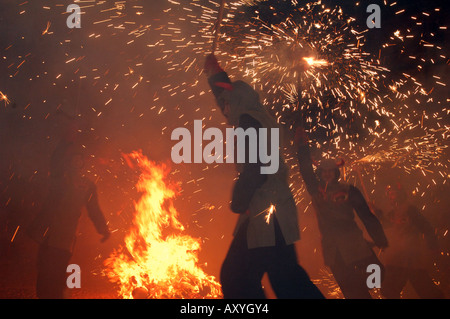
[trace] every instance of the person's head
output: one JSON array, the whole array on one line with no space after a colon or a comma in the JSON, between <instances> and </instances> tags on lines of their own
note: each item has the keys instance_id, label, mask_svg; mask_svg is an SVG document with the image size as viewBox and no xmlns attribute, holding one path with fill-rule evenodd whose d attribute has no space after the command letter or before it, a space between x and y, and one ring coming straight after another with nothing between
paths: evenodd
<instances>
[{"instance_id":1,"label":"person's head","mask_svg":"<svg viewBox=\"0 0 450 319\"><path fill-rule=\"evenodd\" d=\"M336 169L328 168L326 169L321 169L320 172L320 180L326 183L329 183L338 179L337 176L338 172L336 172Z\"/></svg>"},{"instance_id":2,"label":"person's head","mask_svg":"<svg viewBox=\"0 0 450 319\"><path fill-rule=\"evenodd\" d=\"M391 205L395 207L400 205L403 203L407 200L407 196L406 192L403 187L399 184L395 185L391 184L386 187L386 194L388 198Z\"/></svg>"},{"instance_id":3,"label":"person's head","mask_svg":"<svg viewBox=\"0 0 450 319\"><path fill-rule=\"evenodd\" d=\"M336 182L338 181L340 176L340 172L339 167L343 165L343 161L340 162L342 163L338 163L333 159L323 159L320 163L317 169L316 173L320 181L324 183Z\"/></svg>"},{"instance_id":4,"label":"person's head","mask_svg":"<svg viewBox=\"0 0 450 319\"><path fill-rule=\"evenodd\" d=\"M250 111L262 111L264 109L260 102L259 94L253 89L253 87L243 81L238 80L232 83L231 86L223 87L225 88L218 100L222 114L226 117L229 124L234 126L238 125L241 114Z\"/></svg>"}]
</instances>

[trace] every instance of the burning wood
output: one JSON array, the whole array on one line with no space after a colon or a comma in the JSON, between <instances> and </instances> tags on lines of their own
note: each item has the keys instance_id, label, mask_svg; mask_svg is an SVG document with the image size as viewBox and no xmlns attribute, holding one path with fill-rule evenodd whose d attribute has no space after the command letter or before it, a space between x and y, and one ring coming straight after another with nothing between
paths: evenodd
<instances>
[{"instance_id":1,"label":"burning wood","mask_svg":"<svg viewBox=\"0 0 450 319\"><path fill-rule=\"evenodd\" d=\"M200 240L183 233L184 228L177 218L178 213L171 200L176 196L176 186L166 181L169 170L165 165L159 165L149 160L139 152L133 152L128 157L128 163L136 163L141 172L137 185L137 189L142 195L135 205L135 213L133 221L133 225L125 239L125 245L114 251L105 263L110 281L117 283L119 290L119 295L124 298L217 298L221 296L220 284L216 282L215 278L206 274L199 266L198 253L200 249Z\"/></svg>"}]
</instances>

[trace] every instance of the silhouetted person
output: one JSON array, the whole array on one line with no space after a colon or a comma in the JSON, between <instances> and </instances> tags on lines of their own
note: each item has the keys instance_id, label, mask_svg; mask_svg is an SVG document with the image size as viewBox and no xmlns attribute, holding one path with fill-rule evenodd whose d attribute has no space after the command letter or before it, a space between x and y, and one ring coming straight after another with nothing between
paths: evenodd
<instances>
[{"instance_id":1,"label":"silhouetted person","mask_svg":"<svg viewBox=\"0 0 450 319\"><path fill-rule=\"evenodd\" d=\"M49 194L41 210L28 229L28 235L40 244L38 255L37 266L38 271L36 289L37 297L43 299L63 299L67 275L66 271L74 248L77 227L83 208L87 209L88 214L98 233L102 235L102 242L109 238L110 234L105 218L99 206L95 184L82 175L84 160L83 152L78 149L73 141L65 139L57 147L51 159L51 168Z\"/></svg>"},{"instance_id":2,"label":"silhouetted person","mask_svg":"<svg viewBox=\"0 0 450 319\"><path fill-rule=\"evenodd\" d=\"M221 269L220 278L224 298L266 298L261 283L263 275L267 272L274 291L278 298L324 298L318 288L312 283L304 269L298 264L294 244L300 238L296 205L287 182L287 169L283 160L280 156L278 173L265 175L260 172L262 164L259 160L255 163L249 163L249 141L246 140L246 160L244 165L237 165L239 175L232 192L231 210L239 215L232 242ZM260 136L259 128L276 128L277 124L260 102L258 93L249 85L242 81L231 82L227 74L219 65L214 55L209 55L204 64L209 83L216 98L217 104L231 126L247 129L252 128L256 129L258 141ZM272 204L275 208L272 215L267 215ZM258 146L255 151L259 154Z\"/></svg>"},{"instance_id":3,"label":"silhouetted person","mask_svg":"<svg viewBox=\"0 0 450 319\"><path fill-rule=\"evenodd\" d=\"M393 299L399 299L402 291L408 280L420 298L428 299L437 298L444 298L443 294L435 284L429 274L429 269L432 264L432 253L438 253L438 243L437 238L431 225L415 206L409 202L405 190L399 185L388 185L386 192L392 207L390 211L382 215L381 219L390 243L389 247L383 252L380 258L385 266L385 273L381 288L381 292L386 298Z\"/></svg>"},{"instance_id":4,"label":"silhouetted person","mask_svg":"<svg viewBox=\"0 0 450 319\"><path fill-rule=\"evenodd\" d=\"M321 237L323 257L325 265L329 267L345 298L350 299L367 299L371 298L366 282L368 276L366 272L368 264L376 264L382 266L369 244L363 237L363 233L355 221L355 212L363 223L368 233L378 247L383 248L387 247L387 240L382 227L378 219L371 211L362 194L356 187L339 181L340 173L339 166L335 160L325 159L321 161L316 171L314 171L306 134L300 127L296 132L296 143L298 151L299 168L308 192L311 196L313 205L315 209Z\"/></svg>"}]
</instances>

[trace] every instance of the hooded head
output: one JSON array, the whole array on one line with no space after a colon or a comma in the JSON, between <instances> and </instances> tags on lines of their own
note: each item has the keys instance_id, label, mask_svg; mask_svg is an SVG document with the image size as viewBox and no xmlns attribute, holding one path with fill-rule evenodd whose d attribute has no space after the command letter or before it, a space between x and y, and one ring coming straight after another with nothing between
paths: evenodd
<instances>
[{"instance_id":1,"label":"hooded head","mask_svg":"<svg viewBox=\"0 0 450 319\"><path fill-rule=\"evenodd\" d=\"M265 111L265 108L261 105L259 95L251 86L243 81L236 81L231 84L231 87L225 89L219 97L218 99L218 103L221 108L222 112L227 119L229 124L233 126L238 126L240 117L243 113L247 113Z\"/></svg>"},{"instance_id":2,"label":"hooded head","mask_svg":"<svg viewBox=\"0 0 450 319\"><path fill-rule=\"evenodd\" d=\"M265 142L267 143L267 149L260 147L258 151L258 155L269 159L270 167L274 162L275 172L278 177L286 174L286 170L282 154L280 150L283 146L283 133L276 121L270 114L268 110L260 102L259 94L248 84L242 81L236 81L231 83L231 89L226 89L217 97L217 101L224 115L227 119L228 124L235 127L239 127L242 114L249 115L261 125L261 129L266 129L267 134L258 141L258 146ZM271 171L270 175L276 175Z\"/></svg>"}]
</instances>

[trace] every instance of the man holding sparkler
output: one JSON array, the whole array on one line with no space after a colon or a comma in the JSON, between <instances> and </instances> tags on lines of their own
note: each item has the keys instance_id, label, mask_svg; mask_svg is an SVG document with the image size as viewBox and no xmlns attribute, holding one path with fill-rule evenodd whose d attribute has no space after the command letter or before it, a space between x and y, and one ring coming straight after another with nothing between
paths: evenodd
<instances>
[{"instance_id":1,"label":"man holding sparkler","mask_svg":"<svg viewBox=\"0 0 450 319\"><path fill-rule=\"evenodd\" d=\"M240 174L233 188L231 206L231 210L239 215L232 242L222 266L220 277L224 298L266 298L261 283L264 273L268 273L272 287L278 298L324 298L318 288L312 283L304 269L298 264L294 244L300 238L296 205L287 182L287 169L280 154L279 169L275 174L261 175L262 162L250 163L249 158L250 147L246 141L246 159L244 164L237 167ZM211 88L220 109L230 125L246 130L250 128L256 129L259 140L260 128L273 129L277 124L260 102L258 93L249 85L242 81L231 82L227 74L220 66L215 56L211 54L206 58L205 70Z\"/></svg>"},{"instance_id":2,"label":"man holding sparkler","mask_svg":"<svg viewBox=\"0 0 450 319\"><path fill-rule=\"evenodd\" d=\"M338 167L344 164L331 159L325 159L320 162L318 169L314 172L306 133L302 127L296 130L295 142L298 147L298 156L300 171L315 208L320 232L322 237L322 248L325 265L329 267L345 298L350 299L367 299L371 298L366 282L367 277L366 270L368 265L373 264L381 265L376 255L363 237L363 233L357 225L354 218L354 210L356 212L376 246L383 248L387 247L388 243L382 227L377 217L373 215L362 194L356 187L339 182L340 171Z\"/></svg>"}]
</instances>

